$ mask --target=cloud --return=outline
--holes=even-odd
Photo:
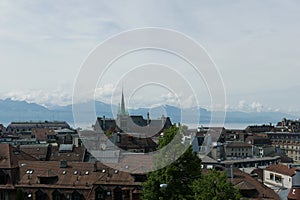
[[[258,102],[254,102],[252,103],[251,103],[250,107],[257,112],[261,112],[263,108],[264,108],[262,104]]]
[[[61,89],[57,89],[51,91],[37,90],[31,91],[33,90],[12,91],[1,95],[1,99],[9,98],[13,100],[26,101],[30,103],[38,103],[38,104],[46,106],[46,107],[56,105],[61,105],[61,106],[70,104],[72,99],[71,94],[63,92],[65,91]]]
[[[259,1],[233,1],[219,2],[209,1],[205,2],[193,0],[188,3],[177,1],[133,1],[129,2],[109,1],[91,1],[87,2],[75,1],[71,3],[63,1],[21,1],[1,0],[0,5],[0,58],[1,74],[0,85],[6,85],[1,90],[2,96],[44,103],[51,103],[66,104],[71,98],[72,88],[55,89],[64,82],[73,83],[80,66],[91,50],[102,41],[115,34],[128,29],[153,26],[174,29],[182,32],[193,38],[204,46],[219,67],[227,90],[228,99],[235,102],[242,98],[239,94],[249,92],[256,92],[263,89],[267,90],[282,87],[282,74],[285,74],[285,86],[289,87],[298,84],[298,76],[300,69],[298,62],[298,47],[300,43],[297,39],[300,32],[298,21],[300,14],[298,1],[279,2]],[[259,112],[269,108],[276,94],[272,92],[268,101],[261,100],[265,94],[257,94],[249,101],[242,100],[235,105],[229,105],[228,108]],[[149,104],[159,102],[178,104],[176,97],[167,95],[162,97],[156,95],[154,100],[140,99],[139,104]],[[113,89],[113,85],[109,85],[90,92],[96,92],[96,98],[108,100],[110,94]],[[289,104],[294,109],[298,108],[298,96],[294,98],[284,98],[285,104]],[[191,96],[186,95],[181,103],[185,106],[191,106],[195,104]],[[278,100],[276,105],[270,107],[285,109]],[[285,73],[290,70],[294,73]],[[232,94],[238,94],[234,98]]]
[[[104,84],[103,86],[96,88],[95,93],[95,98],[104,101],[102,100],[106,101],[110,99],[110,98],[113,94],[116,89],[114,85],[112,84]]]
[[[281,109],[277,107],[273,107],[269,105],[265,105],[262,103],[258,101],[252,101],[250,102],[245,100],[241,100],[235,105],[233,104],[227,105],[228,110],[235,111],[252,112],[280,112],[281,110]]]
[[[246,101],[244,100],[240,100],[238,104],[238,109],[242,109],[241,110],[245,108],[246,104]]]

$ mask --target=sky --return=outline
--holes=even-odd
[[[1,87],[0,94],[1,99],[9,98],[34,102],[44,105],[66,105],[72,103],[73,86],[85,61],[96,47],[109,38],[124,31],[149,27],[157,27],[174,30],[186,35],[200,44],[215,64],[223,81],[226,94],[226,108],[230,110],[251,111],[257,112],[266,111],[280,111],[300,114],[299,98],[300,99],[299,87],[300,61],[299,63],[300,29],[299,23],[300,15],[300,2],[296,0],[288,0],[284,1],[276,0],[253,0],[201,1],[197,0],[185,1],[91,1],[27,1],[1,0],[0,5],[0,58],[1,74],[0,83]],[[143,51],[133,55],[129,55],[111,68],[108,76],[99,80],[95,94],[97,100],[111,102],[112,93],[119,99],[122,86],[130,107],[143,106],[151,106],[162,103],[177,105],[179,99],[183,99],[181,105],[185,107],[194,107],[195,103],[189,90],[182,84],[174,85],[175,91],[155,85],[140,87],[133,87],[134,82],[127,81],[140,76],[134,74],[121,81],[120,76],[126,77],[120,69],[122,65],[131,66],[134,60],[138,58],[146,63],[155,57],[155,61],[169,62],[169,65],[180,70],[181,61],[163,53]],[[192,72],[182,70],[194,80],[192,88],[204,95],[198,97],[201,107],[210,108],[209,93],[205,87],[205,82],[199,81],[199,85],[195,83]],[[174,82],[174,75],[170,76],[165,68],[160,79],[166,79],[170,82]],[[149,71],[147,77],[156,77],[158,73]]]

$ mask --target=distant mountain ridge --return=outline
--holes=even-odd
[[[9,99],[0,100],[0,123],[7,124],[13,121],[40,121],[49,120],[66,121],[72,125],[74,123],[72,109],[72,105],[62,106],[54,106],[50,108],[47,108],[41,105],[34,103],[29,103],[25,101],[20,101]],[[174,123],[181,122],[189,124],[190,123],[197,123],[196,119],[200,118],[200,123],[209,123],[212,114],[218,115],[219,112],[212,113],[211,111],[201,108],[199,109],[195,108],[181,109],[177,107],[168,105],[162,105],[151,109],[147,108],[129,109],[129,115],[142,115],[146,117],[148,111],[151,118],[160,118],[163,114],[169,116]],[[296,116],[280,112],[252,112],[230,111],[226,112],[226,123],[237,123],[260,124],[272,122],[272,123],[280,121],[284,117],[294,119],[299,118]],[[96,116],[100,116],[113,117],[113,112],[116,113],[118,108],[117,106],[108,104],[99,101],[95,101]],[[83,103],[78,106],[82,111],[82,115],[85,115],[84,110],[88,103]],[[97,119],[91,119],[86,122],[93,122]]]

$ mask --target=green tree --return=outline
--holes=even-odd
[[[195,193],[195,199],[198,200],[205,200],[209,199],[214,200],[237,200],[241,197],[238,189],[234,188],[232,184],[228,182],[227,177],[225,172],[215,171],[217,170],[212,170],[207,174],[203,175],[200,179],[195,180],[193,184],[193,190]]]
[[[201,199],[212,199],[216,200],[223,199],[239,199],[239,192],[234,188],[232,184],[227,182],[226,176],[223,172],[211,171],[210,173],[203,175],[201,173],[201,161],[197,154],[192,152],[192,147],[188,144],[182,143],[182,137],[184,132],[187,128],[182,126],[176,127],[174,126],[164,131],[163,137],[159,139],[159,148],[160,152],[154,158],[154,165],[158,170],[151,172],[147,174],[147,181],[143,183],[142,199],[149,200],[155,200],[159,199],[164,200],[178,200]],[[162,184],[167,187],[159,187]],[[176,161],[172,159],[179,157]],[[166,167],[161,168],[162,166]],[[167,148],[171,146],[171,148]],[[169,163],[169,165],[165,164]]]
[[[187,199],[194,199],[193,183],[196,178],[201,176],[201,160],[196,154],[192,152],[192,148],[189,144],[185,153],[181,152],[186,149],[186,144],[181,143],[183,131],[187,128],[183,127],[176,127],[174,126],[164,131],[163,137],[159,139],[159,146],[160,152],[154,159],[154,165],[158,168],[166,163],[163,162],[170,162],[175,156],[182,155],[175,161],[165,167],[150,173],[147,175],[148,179],[143,185],[143,190],[142,195],[143,199],[151,200],[164,199],[172,200]],[[171,147],[171,149],[164,149],[172,140],[176,142]],[[165,184],[168,186],[164,188],[160,187],[160,184]]]

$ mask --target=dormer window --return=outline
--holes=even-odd
[[[28,170],[27,169],[26,174],[33,174],[33,170]]]
[[[58,180],[58,176],[50,176],[48,177],[39,177],[39,180],[40,184],[55,184]]]
[[[8,177],[6,170],[2,170],[4,169],[0,170],[0,184],[6,185],[5,184],[7,183],[7,175]]]

